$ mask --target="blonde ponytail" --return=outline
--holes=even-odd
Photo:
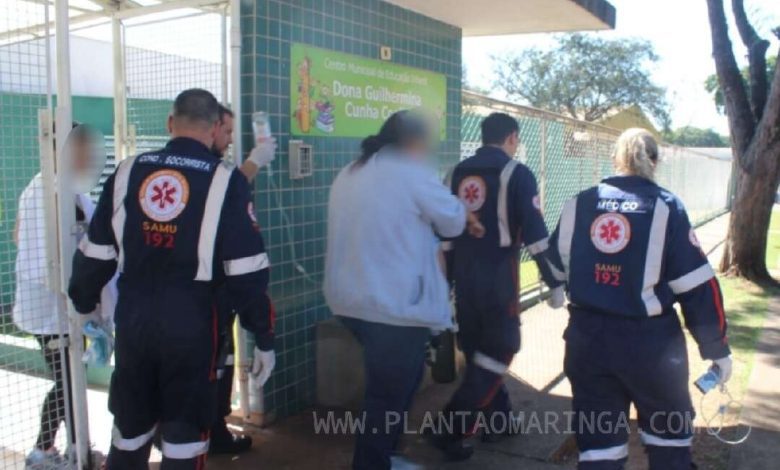
[[[658,146],[656,141],[652,134],[645,129],[637,128],[631,128],[622,133],[616,142],[614,156],[613,156],[617,174],[639,176],[650,180],[654,180],[655,166],[658,160]]]

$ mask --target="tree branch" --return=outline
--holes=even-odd
[[[762,40],[750,23],[747,17],[744,7],[744,0],[732,0],[732,9],[735,19],[735,21],[738,31],[743,43],[746,47],[750,48],[752,44]]]
[[[780,155],[780,66],[775,68],[774,75],[764,114],[756,129],[756,137],[753,144],[752,153],[768,153],[776,155]],[[764,158],[765,163],[765,167],[758,170],[767,172],[773,177],[776,185],[780,184],[780,163],[772,158]]]
[[[743,43],[748,50],[750,85],[750,95],[752,110],[756,120],[760,120],[765,106],[769,90],[768,85],[766,53],[770,45],[768,41],[760,37],[750,23],[744,8],[744,0],[732,0],[732,8],[736,25]]]
[[[744,161],[742,157],[749,145],[755,130],[755,119],[752,112],[743,80],[733,52],[722,0],[707,0],[709,20],[711,29],[711,37],[713,49],[713,56],[720,85],[723,92],[726,110],[729,121],[732,140],[737,160],[744,170],[748,170],[750,162]]]

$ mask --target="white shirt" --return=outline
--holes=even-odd
[[[12,312],[14,322],[21,330],[33,334],[63,334],[68,332],[65,298],[53,292],[48,278],[47,263],[43,178],[39,172],[30,182],[20,196],[18,212],[18,248],[16,260],[16,290],[14,307]],[[114,278],[102,291],[99,312],[105,322],[111,323],[116,302],[116,286]],[[76,204],[84,212],[87,226],[94,211],[94,204],[87,195],[79,194],[76,198]]]

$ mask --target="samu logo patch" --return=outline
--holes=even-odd
[[[631,234],[631,229],[630,224],[627,218],[621,214],[617,213],[608,213],[598,216],[591,225],[591,239],[595,247],[603,253],[612,254],[622,251],[627,245],[630,240]]]
[[[458,190],[458,196],[470,212],[477,212],[484,204],[486,197],[486,185],[484,179],[478,176],[468,176],[461,181]]]
[[[185,209],[189,195],[189,186],[187,180],[180,172],[173,170],[160,170],[151,174],[144,180],[139,192],[139,201],[144,214],[151,219],[158,222],[167,222],[177,217]]]

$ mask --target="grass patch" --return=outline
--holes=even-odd
[[[727,388],[737,404],[741,403],[745,396],[749,380],[753,367],[755,347],[763,328],[770,299],[780,294],[780,290],[760,287],[742,279],[720,278],[724,299],[724,305],[729,323],[728,334],[733,360],[733,374]],[[714,391],[706,395],[703,400],[700,392],[692,385],[690,391],[697,414],[696,427],[702,431],[695,436],[693,448],[694,458],[701,469],[724,470],[728,467],[731,448],[704,432],[705,418],[715,417],[719,405],[726,401],[726,397]],[[741,409],[732,406],[728,411],[724,423],[726,430],[720,435],[727,439],[737,439],[744,435],[746,428],[738,426]],[[691,381],[695,380],[710,367],[710,361],[703,361],[699,356],[695,342],[688,337]],[[720,424],[719,417],[712,424]]]
[[[767,253],[766,257],[767,265],[770,271],[780,269],[780,209],[775,209],[773,212],[768,233]]]
[[[538,285],[540,281],[538,268],[536,264],[533,260],[520,262],[519,273],[520,287],[521,293]]]
[[[752,367],[754,350],[766,318],[770,299],[780,294],[780,290],[772,288],[763,288],[742,279],[726,278],[721,280],[726,312],[729,323],[728,335],[730,344],[735,362],[734,374],[731,387],[744,392]]]
[[[780,294],[780,289],[761,287],[742,279],[719,277],[724,297],[724,306],[729,324],[728,335],[734,363],[732,378],[728,385],[729,392],[737,403],[741,403],[747,391],[748,383],[753,368],[755,347],[763,328],[767,315],[770,300]],[[705,433],[700,433],[695,438],[693,449],[695,459],[700,468],[716,470],[726,470],[730,456],[730,448]],[[780,211],[775,210],[772,215],[767,248],[767,264],[770,271],[780,269]],[[719,394],[711,391],[702,402],[701,393],[694,387],[690,387],[697,415],[696,426],[704,426],[704,416],[711,416],[715,414],[720,403]],[[701,361],[694,341],[689,337],[689,353],[691,376],[692,382],[709,368],[710,361]],[[725,422],[727,429],[722,436],[728,439],[735,439],[744,435],[745,429],[738,426],[740,409],[730,409]]]

